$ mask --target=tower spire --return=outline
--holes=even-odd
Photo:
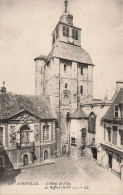
[[[64,1],[65,5],[65,13],[67,13],[68,1],[69,0],[66,0]]]

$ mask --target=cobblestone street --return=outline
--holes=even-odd
[[[56,163],[54,164],[36,167],[26,169],[22,169],[20,174],[16,177],[16,186],[13,188],[18,190],[23,188],[28,189],[32,189],[32,191],[35,190],[36,194],[40,193],[40,190],[44,190],[44,194],[48,193],[48,189],[50,189],[50,193],[57,194],[57,193],[61,193],[63,194],[67,192],[67,193],[74,194],[114,194],[114,195],[118,194],[118,195],[122,194],[123,189],[123,184],[119,178],[115,175],[109,171],[103,168],[98,165],[96,160],[92,159],[91,160],[87,159],[77,159],[70,157],[62,157],[55,159]],[[38,186],[28,185],[22,186],[21,182],[38,182]],[[60,182],[64,185],[63,189],[58,189],[59,185],[59,181]],[[57,188],[53,189],[54,185],[55,186],[54,182],[56,182],[56,184]]]

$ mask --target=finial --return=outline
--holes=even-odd
[[[5,87],[5,81],[3,81],[3,87]]]
[[[65,13],[67,13],[68,0],[65,0]]]

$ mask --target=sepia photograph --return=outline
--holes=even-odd
[[[123,195],[123,0],[0,0],[0,195],[66,195]]]

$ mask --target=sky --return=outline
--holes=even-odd
[[[19,94],[35,94],[35,65],[34,58],[42,54],[47,56],[51,49],[51,34],[64,10],[64,0],[0,0],[0,87],[5,80],[7,91]],[[104,98],[107,89],[109,99],[113,96],[116,86],[116,81],[123,80],[123,0],[69,0],[68,9],[74,18],[74,25],[82,29],[81,38],[82,47],[90,54],[94,66],[93,81],[93,88],[94,98]]]

